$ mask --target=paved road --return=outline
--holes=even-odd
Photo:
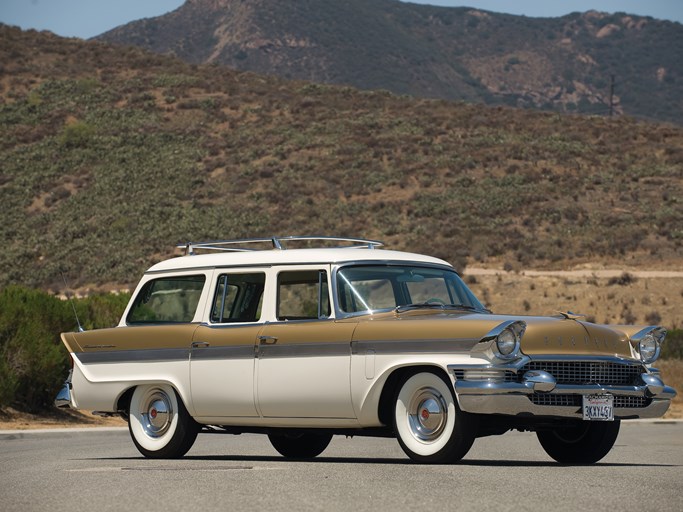
[[[588,467],[563,467],[552,462],[541,449],[532,433],[514,433],[478,440],[466,458],[456,466],[422,466],[411,463],[403,454],[395,440],[335,437],[325,454],[311,462],[291,462],[277,456],[264,436],[203,435],[184,459],[172,461],[145,460],[138,455],[125,430],[77,432],[0,434],[0,511],[58,511],[153,511],[326,510],[429,510],[506,511],[510,510],[673,511],[683,511],[683,422],[671,423],[625,423],[615,447],[601,463]]]

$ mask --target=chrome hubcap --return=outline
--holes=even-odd
[[[173,415],[173,411],[170,399],[164,391],[157,389],[151,392],[143,403],[141,414],[142,419],[141,424],[146,435],[153,438],[160,437],[169,429]]]
[[[440,392],[433,388],[421,388],[413,397],[409,405],[408,412],[408,421],[411,433],[416,438],[421,441],[430,442],[436,440],[441,434],[445,427],[448,415],[446,402]]]

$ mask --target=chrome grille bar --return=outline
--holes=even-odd
[[[522,367],[518,373],[520,381],[525,372],[531,370],[541,370],[550,373],[556,380],[558,384],[589,385],[595,384],[607,386],[617,386],[634,385],[638,383],[640,374],[647,372],[643,366],[636,364],[626,364],[607,362],[575,361],[531,361]]]

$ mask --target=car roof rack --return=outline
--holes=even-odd
[[[325,245],[317,248],[343,248],[356,249],[360,248],[373,249],[385,245],[380,241],[357,238],[334,237],[324,236],[290,236],[280,237],[274,236],[266,238],[237,239],[231,240],[219,240],[203,242],[187,242],[183,244],[179,244],[175,247],[185,249],[185,255],[196,255],[195,250],[237,252],[255,251],[260,249],[252,247],[247,247],[251,244],[271,244],[273,250],[285,250],[288,242],[299,241],[340,242],[352,245],[341,245],[333,247]]]

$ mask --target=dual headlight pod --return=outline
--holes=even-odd
[[[649,364],[657,360],[660,354],[661,349],[661,345],[667,333],[666,329],[659,327],[647,327],[639,332],[631,338],[635,345],[635,349],[643,363]]]
[[[499,358],[509,360],[518,358],[521,350],[521,339],[526,327],[526,322],[519,320],[514,321],[507,321],[502,323],[489,332],[481,341],[484,342],[492,341],[492,348],[495,355]]]

